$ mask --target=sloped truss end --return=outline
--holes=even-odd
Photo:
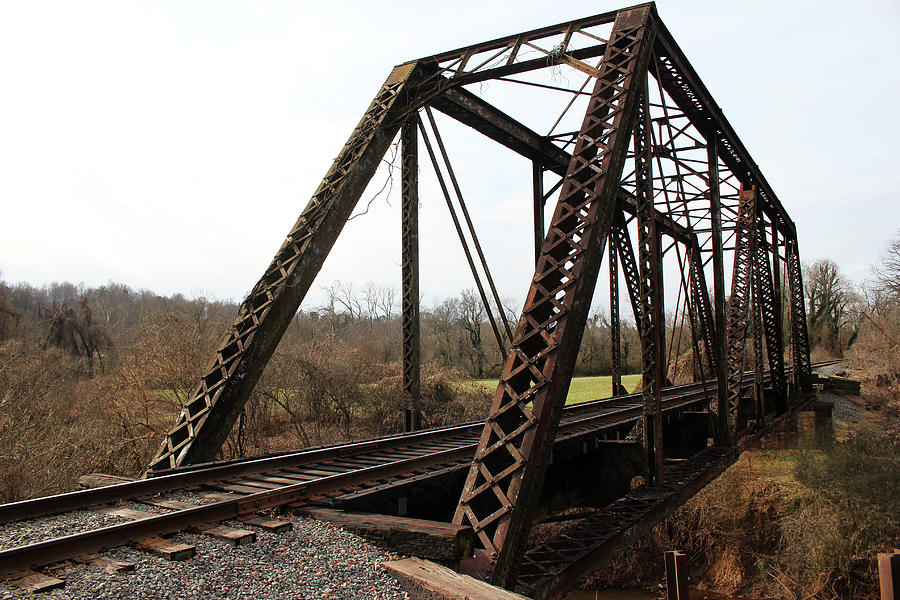
[[[148,471],[157,471],[214,459],[238,417],[252,389],[351,212],[406,115],[417,107],[423,90],[438,83],[418,62],[410,62],[394,68],[358,124],[262,277],[242,304],[231,329],[217,349],[213,362],[201,377],[191,396],[148,467]]]

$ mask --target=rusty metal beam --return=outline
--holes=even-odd
[[[439,97],[431,101],[430,105],[438,110],[519,154],[541,164],[546,169],[564,177],[571,158],[570,154],[550,141],[546,136],[542,136],[479,97],[464,89],[455,87],[447,90]],[[668,236],[689,245],[693,234],[689,229],[677,222],[664,212],[656,210],[655,214],[660,223],[659,228]],[[636,214],[636,202],[633,195],[620,188],[617,197],[620,208],[632,216]]]
[[[655,22],[659,32],[655,42],[656,59],[662,85],[683,112],[689,117],[691,122],[709,142],[715,141],[719,156],[742,183],[748,184],[752,182],[758,186],[758,198],[761,210],[766,213],[785,235],[796,236],[796,227],[748,151],[670,33],[657,16]]]
[[[418,216],[418,118],[415,113],[403,122],[401,130],[401,262],[402,310],[402,371],[405,408],[404,431],[421,429],[421,390],[420,386],[421,368],[420,360],[419,277]]]
[[[534,509],[574,367],[613,214],[634,117],[636,96],[630,92],[633,80],[645,78],[652,40],[652,27],[648,26],[649,7],[618,12],[611,39],[599,67],[603,76],[597,79],[526,301],[475,456],[453,522],[471,524],[481,547],[476,552],[475,567],[499,586],[513,587]]]
[[[416,88],[426,79],[419,63],[407,63],[394,68],[289,234],[270,265],[242,304],[232,327],[216,352],[211,366],[200,379],[177,421],[166,437],[150,464],[148,471],[214,460],[272,354],[352,211],[421,90]]]

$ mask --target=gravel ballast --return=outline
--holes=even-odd
[[[233,527],[254,530],[258,540],[254,543],[238,547],[208,536],[192,534],[176,534],[171,540],[196,546],[196,556],[186,561],[170,561],[127,547],[113,549],[102,554],[108,558],[135,563],[135,571],[112,573],[87,565],[74,565],[61,572],[48,573],[66,581],[65,588],[34,594],[24,592],[6,583],[0,583],[0,599],[22,598],[71,599],[81,598],[188,599],[227,598],[282,599],[328,598],[333,599],[367,598],[388,600],[408,597],[394,580],[381,569],[380,564],[396,557],[333,525],[296,516],[293,520],[294,530],[282,533],[274,533],[236,522],[224,523]],[[55,516],[61,522],[55,527],[64,528],[68,520],[85,518],[83,513]],[[0,531],[0,542],[10,532]]]

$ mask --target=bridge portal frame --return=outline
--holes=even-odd
[[[554,436],[568,390],[607,240],[621,265],[641,337],[644,417],[642,431],[650,483],[662,486],[664,453],[659,418],[660,392],[666,384],[667,365],[663,279],[664,235],[685,245],[689,272],[684,307],[692,316],[695,352],[717,378],[717,390],[709,402],[717,445],[730,446],[765,419],[766,407],[757,402],[754,414],[742,397],[748,324],[758,315],[756,369],[762,370],[761,329],[777,397],[784,398],[787,386],[781,327],[781,262],[786,263],[794,387],[808,389],[811,373],[796,228],[774,192],[650,3],[526,32],[405,63],[394,68],[258,283],[244,301],[230,330],[148,468],[150,472],[214,459],[330,250],[393,139],[402,128],[404,401],[409,428],[418,427],[418,290],[416,128],[418,111],[431,106],[531,160],[537,263],[524,308],[510,343],[500,381],[453,521],[472,525],[481,544],[471,568],[496,584],[514,588],[539,489],[551,455]],[[594,85],[580,131],[542,136],[472,93],[464,86],[566,64],[587,75]],[[726,316],[724,252],[733,249],[732,288]],[[545,235],[544,203],[558,188],[560,195]],[[713,292],[710,302],[704,271],[712,262]],[[546,172],[561,178],[547,193],[543,187]],[[619,319],[616,313],[613,352],[617,356]],[[628,227],[636,229],[637,252],[632,248]],[[592,43],[574,45],[574,38],[592,38]],[[595,34],[598,27],[610,28],[605,37]],[[534,59],[524,49],[542,53]],[[785,399],[775,409],[787,410]]]

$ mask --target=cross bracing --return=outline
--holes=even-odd
[[[491,322],[504,358],[503,370],[453,521],[472,525],[479,545],[471,569],[499,585],[515,587],[537,495],[543,480],[601,266],[610,263],[609,286],[616,294],[611,364],[619,365],[619,298],[629,301],[641,339],[643,420],[640,428],[649,483],[666,485],[660,405],[676,336],[666,317],[672,311],[698,357],[696,379],[716,381],[709,393],[709,426],[718,447],[729,447],[765,420],[763,405],[746,401],[745,371],[748,339],[753,340],[758,372],[764,359],[772,373],[766,384],[778,395],[777,410],[785,411],[787,390],[807,386],[810,367],[796,229],[785,208],[650,3],[517,34],[395,66],[259,282],[244,301],[232,327],[148,468],[155,471],[214,459],[265,366],[386,151],[399,134],[402,144],[404,398],[397,400],[409,427],[418,427],[418,166],[433,163],[449,207],[461,207],[454,220],[461,241],[470,235],[477,250],[466,254],[487,309],[497,294],[434,117],[436,111],[467,126],[531,162],[533,197],[535,249],[512,248],[508,251],[537,257],[518,323]],[[666,290],[677,290],[675,307],[665,306]],[[783,339],[783,319],[790,319],[790,339]]]

